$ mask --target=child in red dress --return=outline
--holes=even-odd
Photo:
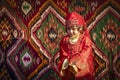
[[[67,31],[68,35],[67,35],[61,40],[60,45],[60,60],[58,68],[60,72],[61,77],[62,75],[62,80],[74,80],[72,79],[79,80],[94,80],[94,66],[93,59],[92,46],[92,42],[91,42],[89,34],[87,28],[85,31],[85,25],[86,27],[84,19],[82,16],[75,12],[72,12],[68,14],[66,20],[67,27]]]

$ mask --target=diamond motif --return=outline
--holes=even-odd
[[[48,32],[48,36],[51,42],[54,42],[57,37],[57,33],[52,27]]]
[[[30,11],[32,8],[32,7],[28,2],[24,1],[22,4],[21,8],[25,15],[27,15]]]
[[[43,56],[42,53],[37,54],[39,53],[37,52],[36,51],[30,43],[29,41],[27,42],[23,40],[22,40],[20,44],[19,44],[20,46],[16,48],[13,52],[9,52],[7,56],[8,56],[8,59],[7,60],[9,64],[15,72],[18,78],[22,79],[26,79],[27,78],[28,80],[32,80],[30,79],[34,77],[32,76],[38,76],[36,75],[32,75],[34,74],[38,74],[38,71],[44,68],[48,63],[48,59],[47,61],[46,57]]]
[[[64,24],[65,26],[65,22],[64,18],[62,18],[50,5],[46,10],[41,16],[40,20],[33,26],[31,32],[32,30],[31,34],[32,32],[32,38],[41,49],[45,53],[48,55],[51,55],[48,57],[53,56],[54,56],[59,49],[59,44],[61,39],[65,34],[65,29]],[[46,12],[47,10],[47,14]],[[42,35],[41,33],[42,31]],[[48,52],[50,53],[47,53]]]
[[[114,41],[115,41],[116,37],[116,34],[110,29],[109,28],[106,34],[107,39],[111,42]]]
[[[22,61],[25,67],[26,67],[31,63],[32,59],[30,55],[29,55],[27,51],[23,56],[22,59]]]
[[[100,33],[102,34],[101,42],[103,42],[104,46],[111,51],[116,51],[114,52],[115,54],[119,45],[120,47],[120,42],[119,41],[120,37],[119,32],[120,29],[118,28],[116,27],[118,27],[117,23],[116,23],[110,18],[110,20],[109,18],[106,25],[105,23],[105,26],[101,31]],[[108,15],[110,15],[109,13]],[[117,19],[116,21],[117,22]]]
[[[120,31],[119,24],[120,26],[119,22],[119,18],[118,20],[114,15],[109,12],[110,8],[114,14],[115,13],[113,9],[110,7],[108,7],[106,11],[109,11],[107,12],[102,11],[104,12],[100,14],[105,14],[103,15],[99,15],[95,22],[92,23],[95,23],[96,27],[94,25],[94,27],[90,33],[91,33],[93,40],[97,46],[102,51],[103,51],[108,57],[110,52],[111,53],[115,54],[120,48],[119,49],[120,45],[120,40],[119,42],[120,38],[119,31]],[[104,17],[104,18],[101,17],[105,16]]]
[[[100,78],[106,79],[110,77],[113,77],[114,75],[113,67],[115,67],[114,68],[116,72],[116,74],[118,74],[118,70],[117,70],[118,68],[113,66],[113,64],[112,59],[113,61],[113,57],[120,49],[120,37],[119,32],[120,30],[119,25],[120,27],[119,20],[120,16],[117,12],[116,10],[109,6],[109,7],[106,8],[99,14],[98,15],[94,21],[94,22],[91,23],[90,27],[87,28],[91,29],[90,34],[91,32],[92,39],[94,43],[95,50],[97,50],[97,53],[94,54],[99,56],[97,57],[95,56],[97,64],[100,66],[97,67],[96,65],[97,70],[96,75],[96,80],[102,79]],[[99,59],[101,59],[105,62],[103,62]],[[116,63],[118,64],[117,62],[113,62]],[[113,72],[111,72],[112,70]],[[104,63],[106,64],[103,64]]]
[[[9,46],[10,45],[12,41],[12,37],[15,37],[11,35],[12,33],[12,27],[11,29],[12,26],[10,24],[10,20],[9,22],[6,16],[3,16],[2,19],[4,20],[0,21],[0,27],[1,25],[0,30],[0,35],[1,33],[0,38],[0,42],[2,42],[2,46],[4,50],[8,47],[6,46]]]
[[[32,47],[29,43],[28,41],[27,43],[22,46],[21,49],[20,48],[18,52],[15,57],[15,58],[17,62],[16,63],[21,71],[23,71],[21,72],[27,76],[33,71],[34,71],[35,68],[40,64],[41,64],[42,61],[39,57],[37,53]]]
[[[0,47],[3,51],[7,52],[6,51],[11,49],[11,48],[19,43],[21,39],[17,39],[19,38],[23,38],[21,37],[24,36],[23,32],[25,31],[22,29],[21,28],[17,23],[17,22],[14,17],[10,14],[6,8],[3,8],[0,12],[0,35],[1,33],[0,38]]]
[[[7,29],[5,28],[7,27],[3,27],[3,30],[1,30],[2,32],[1,31],[2,35],[2,39],[5,40],[8,38],[9,34]],[[6,26],[8,25],[4,25],[2,26]]]

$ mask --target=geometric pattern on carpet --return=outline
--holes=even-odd
[[[120,79],[120,52],[119,52],[114,56],[113,63],[113,70],[115,71],[116,77],[117,75]]]
[[[34,25],[31,29],[31,37],[35,43],[39,46],[41,51],[43,51],[43,52],[46,56],[47,57],[51,60],[56,54],[58,52],[59,48],[59,44],[61,39],[65,34],[64,31],[65,33],[65,26],[64,28],[65,23],[65,19],[57,13],[53,7],[49,6],[46,10],[47,11],[44,11],[42,15],[41,16],[41,17]]]
[[[34,0],[15,0],[11,1],[7,0],[6,1],[14,10],[20,18],[24,23],[24,24],[28,25],[29,21],[33,18],[31,17],[35,17],[34,16],[38,11],[38,9],[43,5],[41,4],[45,2],[45,0],[40,1],[38,0],[32,1]]]
[[[5,53],[9,50],[14,46],[18,44],[23,37],[24,35],[24,30],[22,30],[22,27],[21,29],[18,23],[15,19],[13,15],[12,17],[12,15],[6,8],[2,8],[0,11],[0,48],[4,53],[5,51]]]
[[[48,70],[46,70],[48,71],[44,73],[41,77],[36,79],[36,80],[40,79],[41,80],[61,80],[54,68]]]
[[[61,10],[67,11],[67,5],[66,1],[69,1],[67,0],[61,0],[63,1],[55,0],[34,0],[36,1],[30,0],[15,0],[11,1],[7,0],[6,1],[8,4],[9,5],[14,9],[17,14],[24,23],[25,24],[27,25],[31,23],[32,18],[36,16],[36,14],[43,11],[42,7],[43,8],[48,7],[48,5],[56,6],[58,8],[56,9],[57,11],[62,13],[63,11]]]
[[[15,47],[17,48],[13,50],[13,52],[8,53],[7,57],[8,57],[7,61],[8,63],[14,71],[15,72],[17,77],[19,78],[17,79],[29,79],[27,80],[34,78],[36,75],[37,77],[38,72],[40,71],[48,65],[48,60],[44,55],[43,57],[42,53],[37,53],[36,51],[28,41],[22,40],[20,44],[18,46],[20,47]]]
[[[94,1],[90,0],[70,0],[69,9],[70,12],[73,11],[77,12],[83,16],[84,16],[86,23],[89,24],[93,21],[96,13],[95,12],[99,9],[97,8],[101,7],[101,3],[102,5],[102,6],[106,3],[110,2],[108,1],[110,0],[103,0],[99,2],[98,0],[92,0]]]
[[[0,80],[19,80],[15,77],[17,76],[13,76],[16,75],[14,73],[7,64],[3,63],[4,64],[0,65]]]
[[[92,25],[91,30],[91,37],[94,43],[95,45],[96,43],[96,46],[108,56],[109,56],[108,53],[116,54],[117,51],[119,51],[120,42],[119,41],[120,37],[119,33],[120,27],[119,18],[120,20],[120,14],[116,13],[118,12],[110,6],[108,7],[97,16],[95,21],[90,25]]]
[[[54,46],[48,42],[53,43],[58,47],[59,41],[57,43],[56,41],[59,35],[57,33],[57,29],[59,29],[58,32],[61,29],[64,34],[61,35],[63,35],[60,39],[65,35],[65,30],[64,25],[65,27],[65,22],[64,18],[67,14],[68,10],[71,11],[76,11],[83,15],[85,18],[86,23],[90,32],[93,43],[94,54],[95,58],[95,62],[96,80],[112,80],[110,79],[119,80],[120,78],[120,34],[120,4],[119,6],[120,1],[118,0],[33,0],[0,0],[0,80],[41,80],[52,79],[52,80],[56,79],[59,80],[60,78],[58,74],[57,68],[57,64],[59,60],[59,51],[58,53],[59,48],[55,47],[56,49],[51,50],[46,47]],[[53,19],[55,23],[61,26],[60,28],[59,27],[55,28],[46,27],[49,23],[47,22]],[[45,32],[43,33],[48,37],[44,39],[39,35],[44,35],[40,32]],[[33,65],[35,61],[37,61],[35,65],[35,67],[30,67]],[[20,54],[20,50],[24,51]],[[37,62],[41,62],[38,66]],[[25,49],[22,48],[26,45]],[[31,53],[32,51],[36,54]],[[48,43],[49,44],[44,44],[44,43]],[[28,69],[28,73],[26,72]],[[6,36],[11,36],[9,37]],[[4,48],[3,46],[4,43]]]
[[[101,13],[97,15],[95,21],[92,22],[88,28],[90,31],[90,33],[94,46],[104,54],[104,56],[106,56],[109,62],[108,61],[109,67],[108,65],[109,70],[107,74],[106,72],[106,74],[101,80],[105,79],[116,78],[116,80],[118,76],[115,76],[114,72],[113,71],[113,60],[114,54],[115,56],[120,49],[120,34],[119,36],[120,32],[119,33],[120,29],[120,25],[119,21],[120,19],[120,15],[113,7],[109,6],[106,8],[102,10],[104,11],[101,11]],[[119,70],[117,72],[120,70],[118,69],[115,70]]]
[[[4,56],[5,58],[5,53],[2,52],[2,50],[0,50],[0,65],[5,61]]]
[[[47,12],[46,8],[47,10],[50,5],[55,11],[56,13],[57,11],[57,14],[61,15],[59,16],[55,16],[58,17],[62,17],[60,16],[65,17],[66,16],[68,11],[68,7],[67,2],[69,2],[69,0],[46,0],[43,4],[43,1],[41,1],[42,6],[38,9],[38,11],[34,17],[32,18],[28,24],[28,28],[29,26],[33,26],[36,22],[37,21],[42,17],[40,16],[45,17],[41,15],[43,15],[43,13],[46,14]],[[63,20],[64,22],[63,18],[62,20],[59,21],[62,21]]]
[[[95,79],[98,80],[99,80],[108,72],[109,68],[109,62],[107,56],[106,56],[101,52],[99,51],[101,50],[97,49],[94,45],[93,47],[94,51],[94,56],[95,60],[94,64],[95,70]]]

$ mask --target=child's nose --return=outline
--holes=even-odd
[[[70,30],[71,33],[73,33],[73,30]]]

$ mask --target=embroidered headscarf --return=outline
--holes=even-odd
[[[76,12],[71,12],[70,14],[69,12],[66,18],[66,25],[69,26],[74,26],[72,25],[81,26],[85,26],[86,24],[84,18],[85,17],[83,17],[79,14]]]
[[[83,27],[84,34],[90,38],[89,30],[86,28],[86,23],[83,16],[76,12],[70,12],[72,13],[68,13],[68,15],[66,17],[66,26],[69,27],[74,27],[72,26],[76,25],[76,27],[81,27],[79,26]]]

